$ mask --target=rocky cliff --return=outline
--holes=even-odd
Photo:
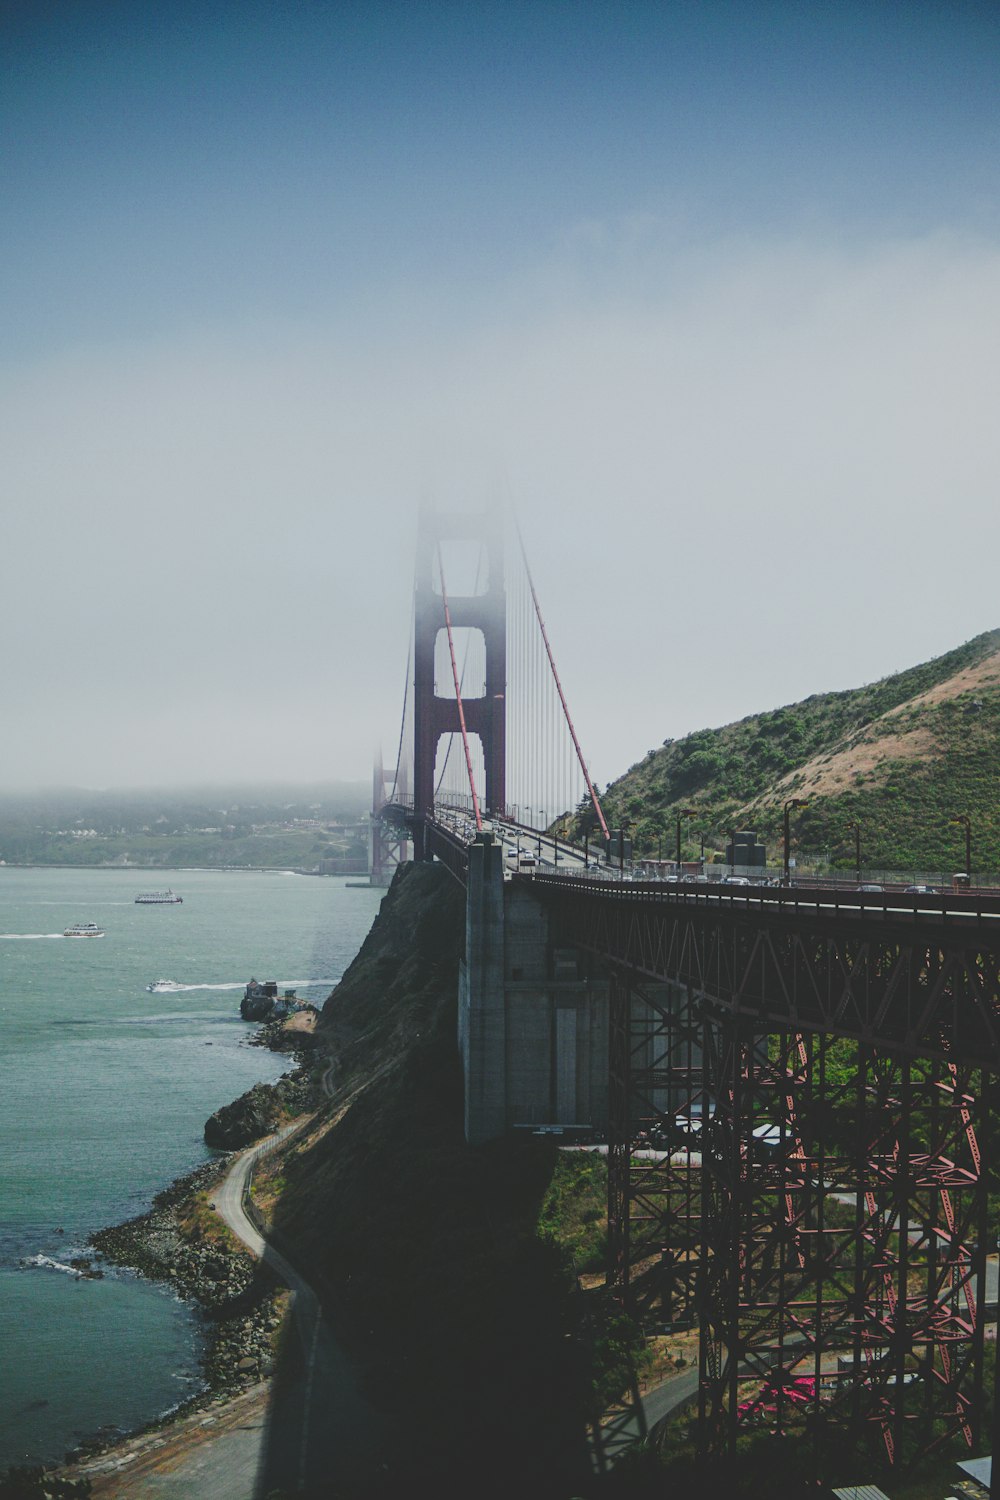
[[[273,1221],[334,1299],[338,1332],[367,1373],[367,1387],[393,1414],[401,1445],[386,1493],[422,1492],[444,1497],[583,1494],[586,1374],[573,1336],[577,1291],[563,1255],[538,1232],[539,1211],[553,1173],[554,1148],[535,1140],[503,1141],[478,1150],[467,1147],[462,1134],[462,1082],[456,1044],[457,967],[464,933],[463,895],[442,867],[410,865],[399,871],[363,948],[324,1008],[318,1032],[334,1051],[333,1097],[320,1112],[309,1135],[272,1167],[281,1178]]]

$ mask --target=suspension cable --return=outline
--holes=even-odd
[[[475,786],[471,757],[454,646],[452,627],[440,545],[438,544],[438,562],[445,621],[462,739],[477,831],[482,831],[482,818]]]
[[[551,648],[529,564],[519,523],[515,514],[514,522],[525,572],[547,656],[563,712],[586,784],[590,799],[605,839],[611,838],[598,796],[590,777],[577,736],[562,687]]]

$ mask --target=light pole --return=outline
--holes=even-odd
[[[540,825],[538,830],[537,849],[537,857],[541,862],[542,836],[542,832],[544,828],[544,809],[539,808],[538,811],[540,821]]]
[[[696,810],[689,808],[683,808],[678,810],[676,821],[676,847],[677,873],[679,878],[681,871],[681,826],[683,817],[690,817],[696,815]]]
[[[784,846],[784,866],[783,883],[787,886],[790,882],[790,844],[789,811],[792,807],[800,808],[808,805],[806,799],[796,798],[791,798],[784,803],[783,816]]]
[[[858,886],[862,883],[862,871],[860,845],[860,825],[856,822],[852,822],[847,825],[847,831],[854,830],[855,838],[856,872]]]
[[[965,835],[965,870],[966,884],[971,886],[971,820],[968,814],[960,814],[950,819],[951,824],[964,826]]]

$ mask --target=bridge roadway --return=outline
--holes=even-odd
[[[629,870],[502,819],[490,828],[504,846],[505,879],[527,884],[550,911],[554,942],[594,953],[626,974],[679,983],[707,998],[720,1012],[745,1017],[757,1029],[825,1032],[914,1057],[940,1057],[1000,1073],[1000,892],[977,890],[931,894],[812,885],[731,884],[713,880],[685,882],[638,878]],[[428,848],[464,881],[475,825],[460,813],[441,813],[429,827]],[[537,863],[527,870],[517,861],[517,847],[530,849]]]

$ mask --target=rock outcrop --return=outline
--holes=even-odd
[[[301,1067],[273,1084],[257,1084],[236,1100],[215,1112],[205,1123],[204,1138],[207,1145],[224,1150],[239,1149],[271,1133],[291,1118],[315,1108],[318,1102],[318,1089],[307,1069]]]

